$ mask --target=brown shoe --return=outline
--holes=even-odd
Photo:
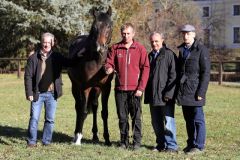
[[[35,144],[27,144],[28,149],[29,148],[33,148],[38,146]]]

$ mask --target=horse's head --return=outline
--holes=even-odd
[[[112,26],[112,19],[111,21],[112,10],[110,6],[107,12],[99,12],[98,10],[94,9],[92,10],[92,14],[94,17],[94,21],[91,28],[90,35],[92,38],[96,43],[96,51],[102,53],[106,48],[107,44],[109,44],[111,40]]]

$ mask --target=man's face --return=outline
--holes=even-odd
[[[195,36],[195,32],[182,32],[183,39],[186,44],[190,44],[191,45],[194,41]]]
[[[128,27],[126,28],[122,31],[121,32],[122,39],[124,43],[131,43],[133,40],[133,36],[134,38],[135,33],[132,27]]]
[[[45,36],[47,37],[43,37],[41,44],[42,44],[42,51],[45,53],[49,53],[47,52],[51,51],[53,44],[54,46],[53,38],[49,36]]]
[[[150,39],[151,46],[153,50],[157,51],[161,49],[162,48],[162,44],[164,40],[160,35],[156,34],[155,34],[151,36]]]

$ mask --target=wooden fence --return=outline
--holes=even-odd
[[[218,84],[221,85],[224,79],[228,79],[228,81],[240,81],[240,60],[233,60],[231,61],[212,61],[211,64],[211,80],[213,80],[215,75],[215,77],[217,77]]]
[[[212,61],[211,64],[211,80],[214,81],[218,81],[218,84],[221,85],[224,80],[228,78],[229,79],[233,81],[240,81],[240,60],[237,60],[233,61]],[[0,65],[2,61],[16,61],[17,63],[17,69],[14,70],[14,73],[16,70],[17,74],[17,78],[21,78],[22,75],[21,74],[24,67],[24,66],[21,65],[21,62],[24,61],[26,62],[27,58],[0,58]],[[1,73],[3,73],[2,70],[4,70],[0,68]],[[228,64],[228,67],[227,68],[226,65]],[[233,66],[231,67],[229,67],[229,66]],[[12,71],[11,72],[12,74]]]
[[[2,61],[16,61],[17,63],[17,69],[13,71],[17,71],[17,77],[20,78],[21,78],[21,73],[23,66],[21,65],[21,61],[25,61],[28,59],[26,58],[0,58],[0,65]],[[3,69],[1,69],[1,73],[3,73]]]

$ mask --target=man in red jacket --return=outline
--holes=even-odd
[[[147,82],[149,74],[149,62],[146,50],[143,45],[133,39],[135,33],[133,25],[130,23],[125,23],[121,28],[121,32],[122,40],[112,46],[107,58],[105,66],[106,73],[109,74],[115,71],[116,75],[115,84],[115,96],[118,118],[119,118],[120,138],[120,147],[126,149],[129,144],[129,127],[128,118],[129,112],[132,120],[133,142],[133,149],[136,150],[140,148],[142,135],[141,134],[141,98]]]

